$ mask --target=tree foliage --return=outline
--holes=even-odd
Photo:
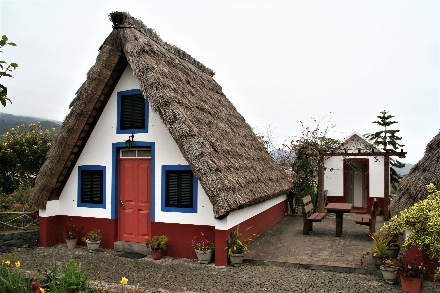
[[[316,206],[316,199],[317,173],[320,162],[320,157],[317,155],[321,152],[327,152],[339,146],[341,142],[338,140],[327,137],[329,130],[335,126],[327,122],[317,121],[316,119],[312,118],[315,125],[314,130],[301,121],[301,124],[303,128],[302,135],[297,141],[291,141],[290,149],[294,155],[294,160],[292,164],[292,173],[293,187],[292,192],[288,194],[288,202],[291,209],[299,206],[302,197],[310,194]]]
[[[13,77],[10,73],[18,67],[18,63],[7,63],[6,61],[0,60],[0,78],[3,77]],[[0,84],[0,103],[5,107],[6,105],[7,100],[11,103],[12,103],[10,99],[7,96],[7,87],[2,84]],[[16,44],[12,42],[8,42],[7,43],[8,39],[5,34],[4,36],[3,34],[1,41],[0,39],[0,49],[2,49],[5,45],[16,46]],[[0,50],[0,54],[4,51]]]
[[[365,134],[364,136],[373,142],[374,145],[384,150],[399,151],[397,150],[405,145],[398,143],[402,138],[397,135],[401,130],[397,130],[389,129],[390,126],[399,122],[394,121],[390,120],[395,117],[388,112],[384,110],[380,113],[381,115],[377,116],[378,120],[371,122],[383,128],[382,130],[372,133]],[[402,176],[396,172],[395,168],[402,168],[406,165],[394,158],[390,158],[390,180],[393,187],[396,190]]]
[[[0,141],[0,190],[6,193],[10,193],[18,189],[19,185],[24,185],[30,187],[34,186],[35,178],[46,158],[46,154],[51,146],[54,134],[54,129],[51,131],[43,131],[39,123],[35,124],[31,124],[27,127],[23,125],[11,129],[11,131],[3,135]]]

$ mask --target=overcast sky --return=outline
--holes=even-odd
[[[335,126],[329,136],[341,139],[355,131],[361,134],[380,130],[373,122],[383,109],[394,115],[408,155],[404,162],[415,163],[422,158],[427,143],[438,133],[440,126],[440,64],[439,60],[440,20],[440,1],[205,1],[8,1],[0,0],[0,31],[18,46],[4,48],[1,60],[18,63],[19,67],[13,74],[14,78],[2,78],[0,82],[8,87],[8,96],[14,103],[0,108],[1,112],[17,115],[35,116],[62,121],[68,112],[76,91],[86,79],[86,73],[94,63],[100,46],[113,28],[107,14],[113,11],[126,11],[157,32],[163,40],[179,47],[216,72],[215,79],[222,87],[224,92],[251,126],[263,134],[269,126],[279,142],[301,135],[301,120],[313,127],[312,118],[330,120]]]

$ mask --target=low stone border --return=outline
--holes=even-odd
[[[39,230],[31,230],[29,231],[22,231],[0,232],[0,253],[7,253],[12,251],[18,248],[22,248],[37,247],[39,240]]]

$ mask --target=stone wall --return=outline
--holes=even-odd
[[[24,231],[4,232],[0,232],[0,253],[10,252],[17,248],[25,248],[34,247],[38,246],[39,234],[39,230],[33,230],[29,231]]]

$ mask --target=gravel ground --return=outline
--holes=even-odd
[[[123,276],[129,278],[129,284],[144,283],[150,292],[260,292],[264,291],[279,292],[402,292],[400,284],[392,285],[385,283],[382,277],[368,274],[340,273],[332,271],[303,269],[294,266],[282,265],[255,265],[247,263],[237,267],[227,267],[219,268],[212,265],[202,265],[193,260],[165,257],[161,260],[155,261],[149,256],[139,259],[129,259],[116,256],[118,252],[110,250],[104,250],[94,253],[89,253],[83,246],[69,251],[65,244],[47,248],[22,249],[15,254],[20,261],[22,270],[34,270],[38,268],[49,267],[53,262],[62,265],[71,258],[80,262],[85,272],[89,274],[95,285],[99,285],[99,281],[113,286],[104,288],[120,288],[119,282]],[[439,288],[436,283],[425,282],[421,293],[434,292],[440,292]]]

